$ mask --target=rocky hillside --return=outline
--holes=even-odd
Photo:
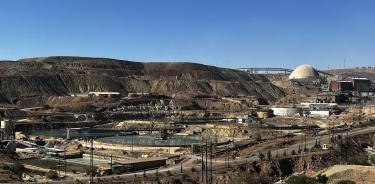
[[[277,100],[284,95],[283,91],[269,82],[267,78],[261,75],[250,75],[244,72],[199,64],[191,63],[144,63],[110,59],[100,58],[72,57],[48,57],[46,58],[38,58],[24,59],[16,61],[4,61],[0,62],[0,102],[14,104],[28,102],[33,103],[43,96],[61,96],[68,95],[72,93],[86,93],[92,91],[117,91],[125,95],[130,92],[150,92],[173,97],[177,95],[185,94],[189,96],[200,95],[209,95],[230,96],[239,95],[254,96],[260,99],[270,102]]]

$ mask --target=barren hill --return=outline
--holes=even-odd
[[[144,63],[102,58],[72,57],[48,57],[44,58],[38,58],[24,59],[16,61],[6,61],[0,62],[0,102],[14,104],[27,102],[32,103],[37,101],[41,96],[62,96],[74,93],[86,93],[92,91],[117,91],[123,94],[131,92],[151,92],[172,97],[178,94],[231,96],[240,95],[253,96],[269,102],[275,101],[284,95],[283,91],[269,82],[267,78],[261,75],[251,75],[245,72],[193,63]]]
[[[375,68],[373,67],[360,67],[362,68],[357,67],[357,68],[338,69],[332,70],[327,71],[330,73],[346,76],[349,77],[363,77],[368,78],[373,81],[375,81]]]

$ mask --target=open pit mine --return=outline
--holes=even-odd
[[[374,165],[375,117],[375,68],[363,68],[320,71],[309,65],[303,64],[295,69],[273,68],[248,68],[230,69],[185,62],[156,63],[136,62],[102,58],[72,57],[43,57],[0,62],[0,182],[51,183],[163,183],[240,183],[247,180],[257,183],[283,183],[300,172],[316,180],[324,178],[326,183],[334,183],[342,179],[360,180],[364,177],[368,177],[366,181],[375,181],[368,173],[375,172],[367,167]]]

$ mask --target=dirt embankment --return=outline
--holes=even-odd
[[[282,90],[269,82],[267,78],[261,75],[251,75],[245,72],[192,63],[145,63],[99,58],[69,57],[48,57],[46,58],[38,58],[28,59],[11,62],[0,62],[0,103],[6,103],[30,105],[34,105],[40,102],[43,96],[62,96],[74,93],[86,93],[92,91],[115,91],[125,94],[132,92],[148,92],[173,97],[180,94],[197,95],[203,95],[234,96],[238,95],[253,96],[263,99],[267,102],[273,102],[285,95]]]

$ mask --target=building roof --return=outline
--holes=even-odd
[[[319,75],[318,71],[317,71],[310,65],[304,64],[299,66],[290,74],[289,79],[304,79],[313,78],[317,78]]]

